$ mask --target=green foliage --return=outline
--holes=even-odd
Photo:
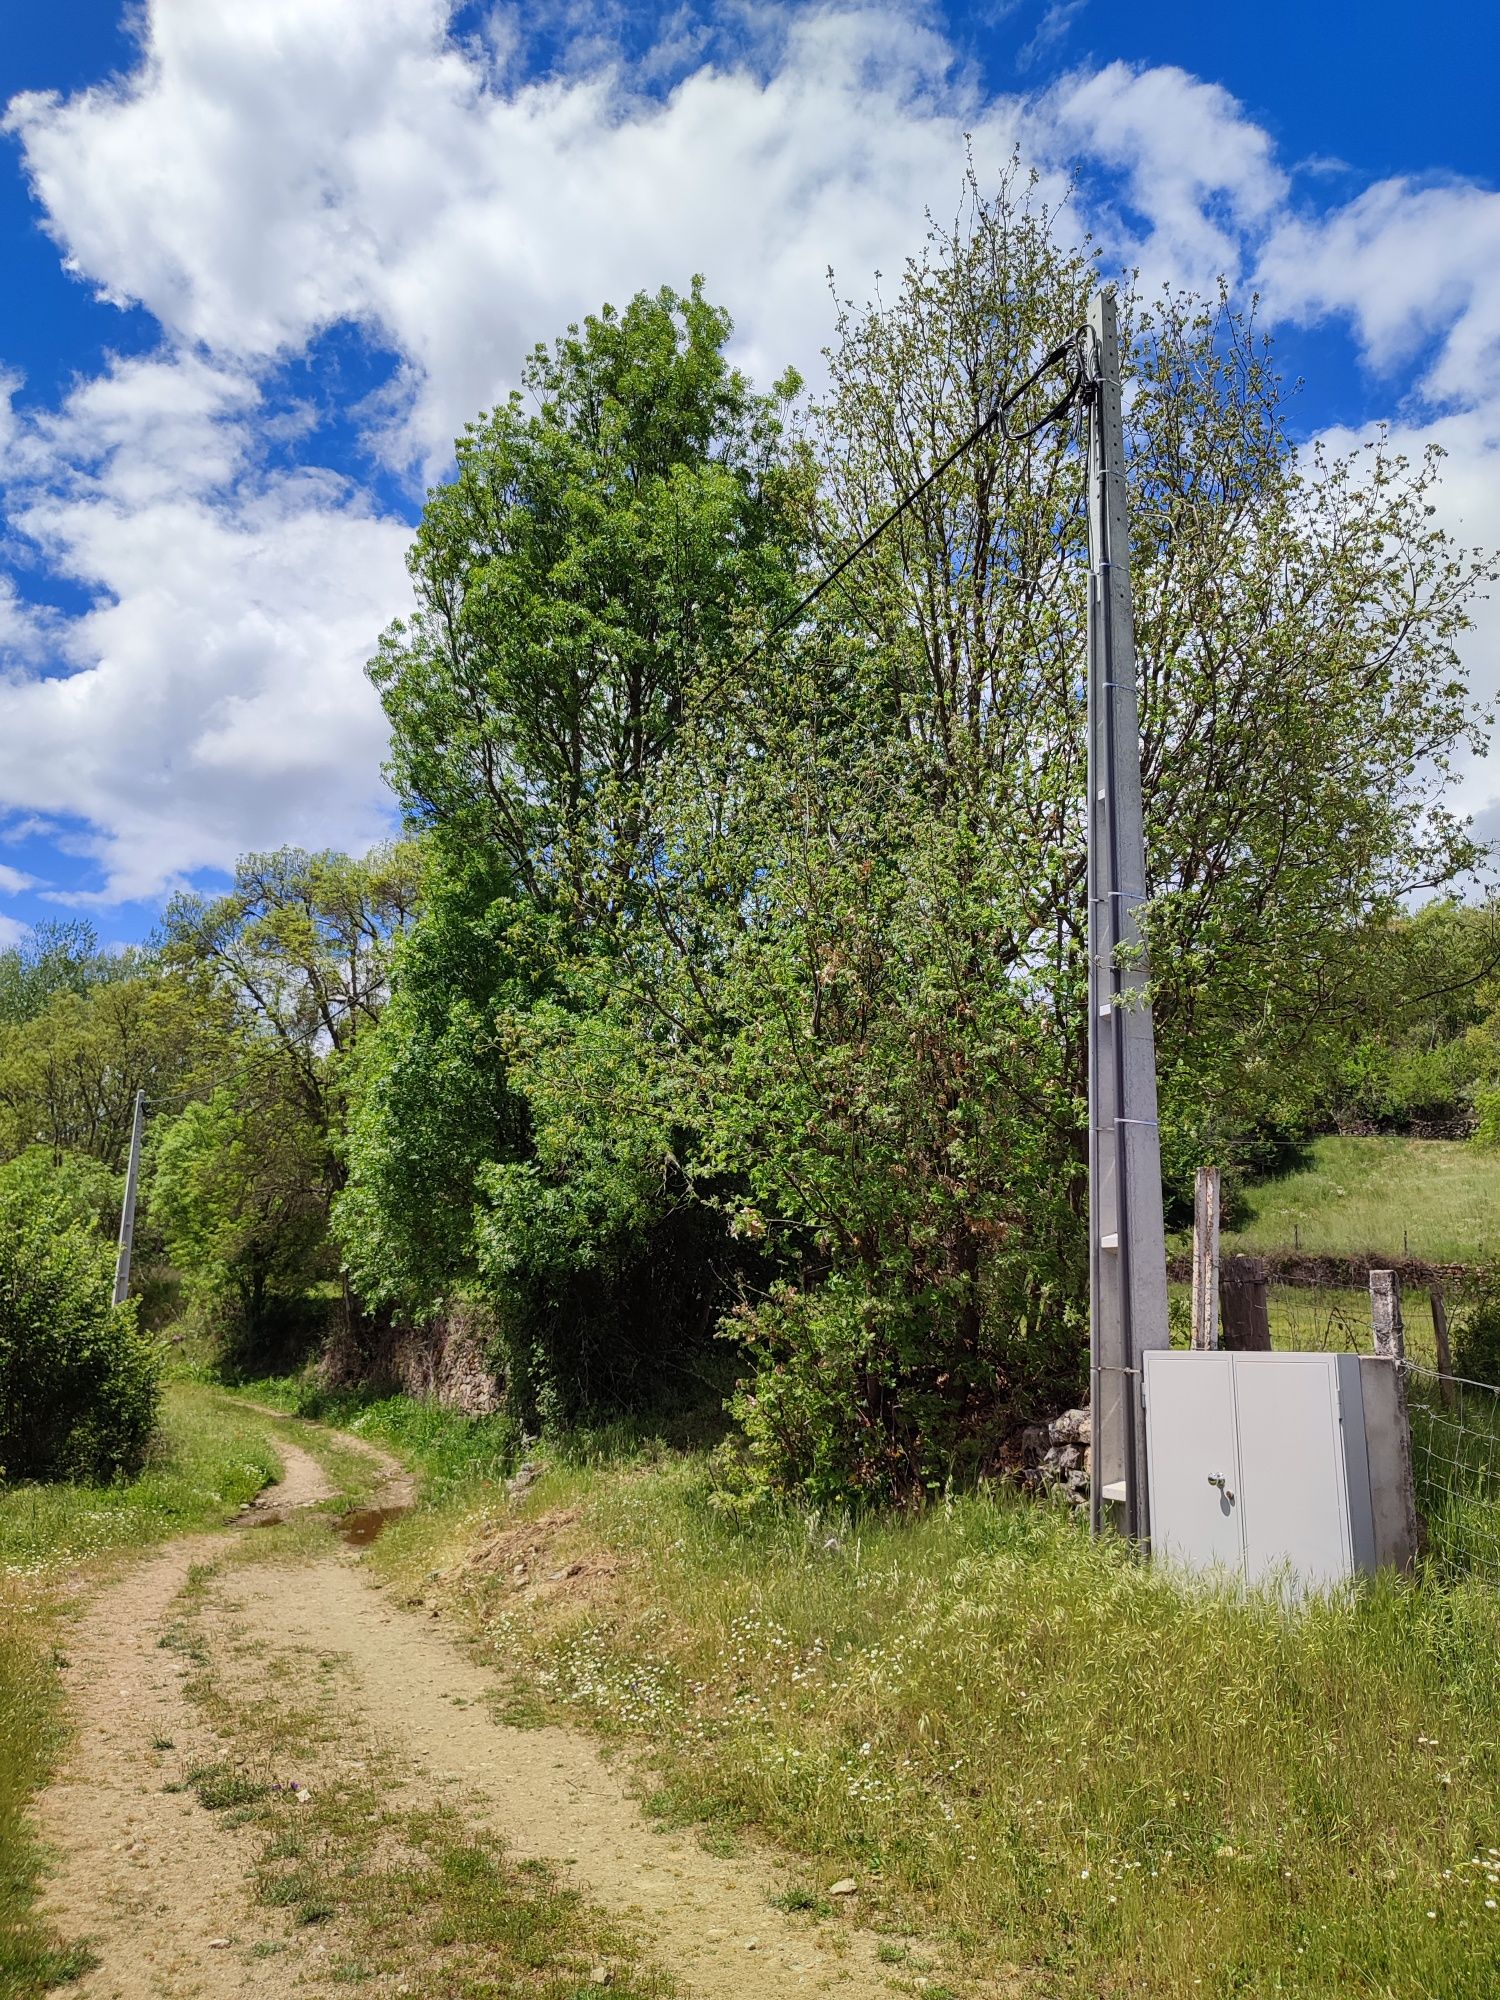
[[[153,1222],[194,1303],[223,1328],[227,1358],[236,1366],[273,1364],[294,1358],[308,1328],[304,1302],[311,1287],[330,1273],[326,1241],[329,1161],[324,1135],[314,1126],[301,1099],[286,1093],[282,1068],[263,1048],[246,1052],[232,1081],[190,1105],[153,1134],[148,1189]]]
[[[796,1262],[798,1298],[735,1325],[767,1328],[744,1408],[776,1476],[825,1482],[834,1461],[852,1466],[850,1490],[919,1493],[945,1468],[985,1463],[1032,1401],[1058,1392],[1080,1350],[1085,1286],[1084,466],[1073,434],[1062,425],[1021,447],[992,432],[922,497],[800,632],[757,662],[741,697],[695,719],[649,792],[659,843],[651,902],[626,944],[644,1062],[666,1062],[697,1147],[689,1163],[748,1187],[750,1221]],[[1300,459],[1284,437],[1279,380],[1256,328],[1232,307],[1127,299],[1131,495],[1153,979],[1168,1163],[1182,1188],[1203,1155],[1250,1165],[1254,1132],[1296,1133],[1364,990],[1369,934],[1412,874],[1447,880],[1471,860],[1472,846],[1431,804],[1427,754],[1473,723],[1452,650],[1480,572],[1432,529],[1426,496],[1435,473],[1375,452],[1359,463]],[[819,472],[815,541],[826,561],[859,541],[1082,310],[1095,273],[1018,181],[931,240],[892,301],[845,313],[810,437]],[[820,1426],[863,1404],[886,1449],[814,1449]]]
[[[1367,1025],[1337,1067],[1335,1088],[1324,1097],[1327,1113],[1340,1124],[1361,1123],[1395,1131],[1421,1123],[1461,1123],[1476,1112],[1482,1119],[1485,1097],[1500,1077],[1500,903],[1474,907],[1439,898],[1411,917],[1400,917],[1369,937],[1369,975],[1365,981]]]
[[[480,1170],[489,1162],[522,1154],[526,1129],[524,1106],[510,1086],[499,1020],[511,1006],[525,1006],[530,991],[513,931],[526,914],[507,897],[508,875],[483,849],[433,870],[425,905],[395,958],[390,1005],[374,1033],[363,1039],[349,1069],[348,1179],[333,1208],[333,1227],[351,1280],[364,1302],[421,1320],[475,1275],[474,1214]]]
[[[619,928],[636,921],[655,832],[642,814],[647,780],[666,754],[695,691],[788,591],[786,484],[774,403],[754,395],[723,357],[730,324],[694,287],[685,298],[666,290],[591,318],[527,364],[530,410],[518,395],[459,440],[457,481],[432,496],[410,561],[421,611],[387,634],[372,672],[393,725],[393,773],[410,814],[438,829],[431,914],[400,957],[391,1019],[358,1065],[348,1188],[337,1221],[353,1279],[371,1298],[427,1313],[455,1283],[476,1283],[494,1310],[510,1397],[525,1420],[554,1422],[591,1400],[629,1396],[711,1329],[725,1283],[713,1260],[726,1239],[717,1216],[697,1209],[678,1163],[671,1101],[636,1059],[634,1014],[609,1008]]]
[[[329,1329],[328,1305],[313,1292],[335,1269],[328,1228],[331,1203],[346,1179],[349,1076],[385,1007],[395,943],[415,913],[423,868],[416,844],[405,842],[374,850],[362,859],[290,848],[241,858],[230,894],[212,901],[188,894],[174,898],[166,914],[161,955],[192,988],[226,1011],[231,1028],[214,1090],[186,1110],[155,1147],[152,1205],[197,1298],[215,1308],[230,1372],[287,1365]]]
[[[170,1101],[195,1088],[220,1042],[225,1023],[212,995],[197,992],[145,957],[117,962],[113,975],[78,989],[64,984],[23,1020],[0,1028],[0,1156],[17,1153],[38,1141],[60,1156],[66,1152],[89,1154],[114,1170],[125,1167],[137,1090],[144,1089],[153,1102]]]
[[[642,837],[638,787],[671,741],[695,684],[741,643],[750,619],[786,582],[779,546],[774,412],[724,360],[730,320],[706,301],[696,279],[689,294],[638,295],[622,314],[607,307],[548,349],[536,348],[510,401],[469,426],[457,443],[457,478],[431,495],[409,562],[421,609],[386,634],[371,670],[392,724],[392,779],[411,814],[492,841],[520,887],[537,902],[573,910],[620,893]]]
[[[0,1026],[13,1027],[36,1017],[58,993],[69,992],[82,996],[93,987],[123,973],[129,961],[100,951],[96,929],[83,918],[37,924],[17,943],[0,951]]]
[[[1452,1349],[1455,1374],[1468,1381],[1500,1386],[1500,1276],[1491,1271],[1487,1279],[1474,1283],[1454,1319],[1452,1330]]]
[[[1098,274],[1018,173],[929,240],[891,298],[841,312],[826,395],[784,439],[776,412],[724,364],[727,323],[695,290],[604,313],[531,361],[529,391],[466,433],[454,484],[432,495],[412,557],[420,614],[388,634],[372,671],[393,725],[393,777],[411,816],[438,829],[435,868],[455,881],[454,923],[428,951],[371,1078],[344,1239],[387,1296],[436,1297],[443,1263],[487,1293],[519,1404],[545,1416],[650,1376],[651,1358],[718,1314],[754,1364],[739,1401],[763,1478],[831,1495],[916,1495],[989,1464],[1016,1423],[1079,1384],[1086,1284],[1085,466],[1075,428],[1058,423],[1022,445],[992,426],[938,482],[926,476],[1083,313]],[[1392,1021],[1424,977],[1430,1014],[1474,938],[1457,916],[1395,922],[1411,883],[1458,880],[1477,850],[1441,806],[1447,757],[1478,728],[1454,651],[1488,567],[1434,526],[1435,460],[1411,467],[1382,442],[1346,461],[1291,446],[1279,376],[1252,314],[1175,294],[1123,300],[1152,976],[1167,1170],[1180,1200],[1205,1156],[1240,1174],[1295,1146],[1322,1105],[1325,1079],[1390,983]],[[437,1137],[520,1110],[430,1171],[403,1159],[397,1115],[432,1082]],[[919,486],[917,502],[788,633],[783,608]],[[1411,1100],[1457,1086],[1456,1059],[1431,1057],[1415,1031],[1401,1086]],[[422,1192],[451,1199],[434,1259],[415,1253]],[[474,852],[506,878],[481,918]],[[1371,944],[1397,927],[1405,985]]]
[[[152,1435],[159,1391],[157,1355],[136,1327],[134,1305],[112,1306],[114,1255],[99,1227],[114,1196],[94,1163],[68,1161],[56,1168],[38,1148],[0,1170],[0,1475],[11,1481],[37,1479],[106,1480],[140,1468]]]

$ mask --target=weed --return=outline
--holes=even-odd
[[[199,1801],[206,1809],[214,1811],[254,1804],[266,1795],[268,1788],[266,1783],[252,1779],[243,1770],[219,1763],[195,1768],[187,1773],[186,1786],[194,1791]]]
[[[833,1912],[831,1903],[807,1887],[792,1887],[771,1898],[773,1906],[787,1913],[809,1913],[819,1918],[829,1918]]]

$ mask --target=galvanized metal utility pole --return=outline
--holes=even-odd
[[[136,1094],[124,1200],[120,1225],[113,1299],[115,1305],[121,1305],[128,1295],[145,1097],[145,1090],[138,1090]]]
[[[1117,1521],[1132,1540],[1148,1541],[1150,1525],[1140,1359],[1145,1349],[1169,1345],[1154,1040],[1136,912],[1146,898],[1138,717],[1117,322],[1114,292],[1104,289],[1091,302],[1088,321],[1087,385],[1090,582],[1088,613],[1088,888],[1092,1442],[1091,1507],[1095,1532]]]

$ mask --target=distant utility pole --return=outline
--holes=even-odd
[[[136,1092],[124,1201],[120,1224],[113,1302],[116,1307],[125,1301],[129,1288],[131,1260],[145,1097],[144,1089]]]
[[[1169,1345],[1164,1235],[1153,1028],[1136,915],[1146,893],[1139,742],[1117,319],[1114,293],[1104,289],[1090,303],[1087,334],[1088,504],[1091,577],[1088,610],[1088,893],[1092,1439],[1091,1512],[1096,1533],[1118,1505],[1127,1537],[1144,1543],[1150,1537],[1141,1377],[1143,1351]]]

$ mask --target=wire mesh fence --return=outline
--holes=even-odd
[[[1408,1360],[1406,1371],[1417,1509],[1426,1528],[1427,1557],[1447,1572],[1480,1574],[1500,1583],[1500,1387],[1440,1374],[1429,1364]]]
[[[1478,1575],[1500,1585],[1500,1386],[1438,1373],[1433,1308],[1427,1291],[1411,1288],[1401,1298],[1407,1356],[1406,1378],[1417,1508],[1425,1527],[1427,1557],[1444,1573]],[[1266,1288],[1272,1347],[1282,1351],[1371,1353],[1373,1346],[1369,1292],[1272,1282]]]

